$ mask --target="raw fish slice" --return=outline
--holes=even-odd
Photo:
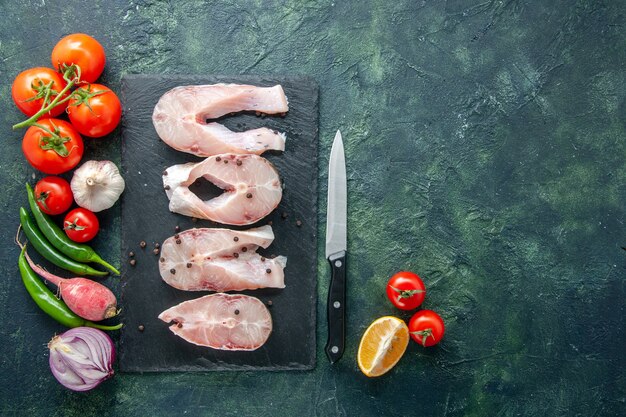
[[[238,231],[226,229],[211,229],[207,228],[187,230],[165,240],[161,247],[161,258],[159,264],[160,275],[166,283],[180,290],[195,291],[236,291],[268,287],[277,288],[284,288],[284,269],[287,259],[283,256],[270,259],[263,258],[255,251],[260,247],[266,248],[272,243],[274,236],[270,225],[244,231]]]
[[[242,132],[234,132],[219,123],[206,123],[206,119],[215,119],[230,113],[242,111],[255,111],[268,114],[284,113],[288,111],[288,101],[281,86],[267,87],[259,87],[247,85],[225,84],[182,86],[168,91],[159,100],[153,112],[153,124],[160,138],[167,144],[177,150],[204,157],[223,153],[260,154],[268,150],[284,150],[285,135],[267,128],[260,128]]]
[[[254,223],[266,216],[277,207],[282,197],[282,188],[277,171],[267,159],[256,155],[223,154],[210,157],[201,162],[176,165],[170,167],[164,172],[163,181],[167,196],[170,200],[169,207],[170,211],[189,216],[231,225],[246,225]],[[188,189],[200,176],[226,191],[222,195],[207,201],[202,200]]]
[[[223,350],[241,350],[248,351],[258,349],[267,341],[272,330],[272,318],[266,306],[257,298],[240,294],[232,295],[221,293],[217,293],[181,303],[161,313],[158,318],[167,323],[174,322],[169,328],[176,335],[193,344]]]

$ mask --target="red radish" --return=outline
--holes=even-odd
[[[113,317],[117,314],[117,310],[116,297],[108,288],[101,284],[86,278],[63,278],[55,275],[47,271],[32,261],[27,252],[25,252],[25,256],[32,269],[39,275],[46,280],[51,282],[58,287],[62,299],[71,310],[82,318],[93,321],[98,321]]]

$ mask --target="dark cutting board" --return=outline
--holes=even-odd
[[[125,324],[120,336],[119,357],[119,370],[129,372],[162,371],[262,370],[308,370],[315,366],[316,341],[317,195],[318,86],[311,78],[301,77],[130,75],[122,79],[122,98],[124,109],[122,132],[122,170],[127,186],[122,198],[122,319]],[[266,255],[285,255],[288,259],[285,275],[286,288],[243,291],[266,303],[273,318],[273,331],[265,345],[255,351],[247,352],[222,351],[193,345],[171,333],[167,324],[156,318],[162,311],[181,302],[203,296],[209,292],[188,292],[175,289],[163,282],[158,271],[158,255],[153,254],[154,246],[174,234],[177,225],[183,230],[195,227],[229,227],[172,213],[168,209],[168,200],[162,188],[162,171],[171,165],[203,159],[170,148],[158,138],[151,121],[153,109],[161,95],[175,86],[220,83],[242,83],[263,86],[281,84],[288,98],[290,111],[285,117],[259,117],[252,114],[239,114],[223,118],[220,122],[233,130],[239,131],[265,126],[288,134],[285,153],[264,154],[276,167],[284,184],[283,198],[277,210],[251,227],[272,223],[275,241],[268,249],[259,251]],[[201,184],[196,190],[202,197],[216,194],[212,186]],[[131,266],[128,260],[129,251],[135,252],[136,266]],[[143,249],[139,246],[142,240],[148,245]]]

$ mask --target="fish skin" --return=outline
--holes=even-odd
[[[159,100],[153,112],[152,121],[158,135],[167,144],[177,150],[204,157],[225,153],[250,154],[261,154],[268,150],[284,151],[286,135],[264,127],[242,132],[234,132],[217,122],[206,122],[226,115],[242,111],[254,111],[266,114],[282,114],[289,111],[288,102],[281,85],[266,87],[232,84],[215,84],[211,85],[180,86],[167,91]]]
[[[270,312],[264,304],[257,298],[241,294],[231,294],[218,293],[183,302],[162,312],[158,318],[166,323],[173,323],[169,328],[176,335],[193,344],[221,350],[255,351],[266,342],[272,331],[272,320]]]
[[[266,159],[257,155],[222,154],[209,157],[198,163],[190,163],[175,165],[166,169],[163,175],[164,188],[170,201],[169,206],[170,211],[188,216],[209,220],[228,225],[250,225],[265,217],[277,207],[282,197],[282,187],[278,173],[273,165]],[[222,195],[204,202],[188,189],[200,176],[226,191]]]
[[[251,290],[268,287],[275,288],[284,288],[284,269],[287,261],[287,257],[264,258],[255,251],[260,247],[266,248],[272,243],[274,236],[271,226],[267,225],[257,228],[241,231],[211,228],[194,228],[179,233],[165,240],[161,246],[161,256],[159,264],[159,271],[162,278],[166,283],[175,288],[188,291],[232,291]]]

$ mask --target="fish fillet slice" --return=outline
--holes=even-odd
[[[167,196],[170,200],[169,207],[170,211],[188,216],[210,220],[229,225],[246,225],[254,223],[264,217],[277,207],[282,197],[282,188],[277,171],[267,159],[256,155],[223,154],[210,157],[201,162],[176,165],[170,167],[164,172],[163,181]],[[222,195],[207,201],[202,200],[188,189],[201,176],[226,191]]]
[[[243,111],[255,111],[267,114],[279,114],[288,112],[288,101],[281,86],[265,87],[231,84],[216,84],[212,85],[182,86],[168,91],[160,98],[154,110],[152,120],[158,135],[167,144],[177,150],[204,157],[223,153],[260,154],[268,150],[284,150],[285,142],[285,135],[267,128],[260,128],[242,132],[234,132],[216,122],[206,123],[206,119],[215,119],[231,113]]]
[[[259,247],[266,248],[273,242],[274,235],[270,225],[244,231],[204,228],[187,230],[165,240],[162,245],[159,269],[161,276],[166,283],[180,290],[195,291],[236,291],[268,287],[277,288],[284,288],[284,269],[287,261],[287,257],[264,258],[255,252]]]
[[[236,350],[249,351],[258,349],[266,342],[272,332],[272,318],[266,306],[257,298],[240,294],[232,295],[221,293],[217,293],[181,303],[163,312],[157,317],[167,323],[173,323],[169,328],[176,335],[193,344],[223,350]]]

